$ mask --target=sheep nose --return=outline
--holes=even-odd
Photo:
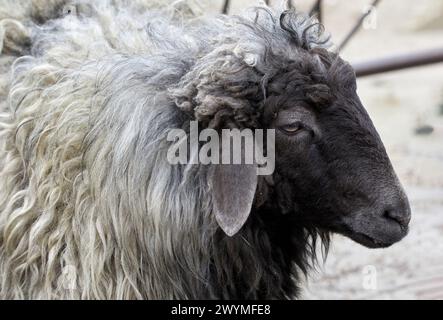
[[[384,213],[384,217],[388,219],[392,220],[398,223],[402,228],[406,228],[408,225],[410,221],[411,217],[411,210],[409,205],[406,201],[406,203],[402,203],[398,205],[393,206],[389,206],[385,209]]]

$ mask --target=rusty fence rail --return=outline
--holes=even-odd
[[[424,66],[426,65],[443,62],[443,47],[439,48],[421,51],[411,53],[394,55],[372,60],[368,61],[354,63],[353,66],[356,73],[357,77],[362,77],[382,73],[414,67]]]

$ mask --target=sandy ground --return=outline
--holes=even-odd
[[[335,236],[328,259],[307,282],[303,298],[311,299],[443,299],[443,64],[363,78],[358,81],[359,93],[385,144],[394,166],[409,196],[413,213],[409,235],[401,242],[387,249],[369,250],[341,236]],[[381,2],[376,12],[376,21],[374,25],[369,24],[349,44],[343,52],[343,57],[353,63],[386,55],[443,46],[443,2],[438,0],[386,0]],[[366,0],[324,0],[324,24],[336,43],[340,42],[370,1]],[[231,12],[238,12],[256,1],[232,0]],[[299,9],[304,10],[312,6],[313,0],[294,1]],[[434,131],[429,134],[417,135],[415,130],[424,126],[431,126]],[[213,8],[221,8],[221,1],[212,1]],[[270,3],[277,6],[277,0]]]

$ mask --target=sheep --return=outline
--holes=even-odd
[[[329,49],[330,40],[316,20],[292,9],[275,11],[265,6],[253,8],[241,16],[174,18],[155,10],[138,11],[128,2],[123,9],[110,0],[62,2],[77,9],[73,12],[62,6],[46,20],[28,23],[16,19],[4,33],[3,46],[8,68],[1,69],[3,101],[0,128],[0,297],[6,299],[286,299],[301,297],[300,280],[316,263],[316,244],[321,243],[326,252],[332,233],[342,234],[370,248],[388,247],[407,235],[410,216],[408,200],[394,171],[381,140],[357,95],[355,75],[351,66]],[[272,174],[256,176],[256,165],[190,164],[171,164],[166,160],[168,151],[176,142],[166,139],[171,129],[189,130],[190,121],[197,121],[200,128],[272,129],[275,134],[275,169]]]

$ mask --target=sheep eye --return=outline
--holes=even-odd
[[[293,135],[302,131],[303,127],[303,126],[298,123],[293,123],[295,124],[291,124],[280,127],[281,130],[285,133],[289,135]]]

